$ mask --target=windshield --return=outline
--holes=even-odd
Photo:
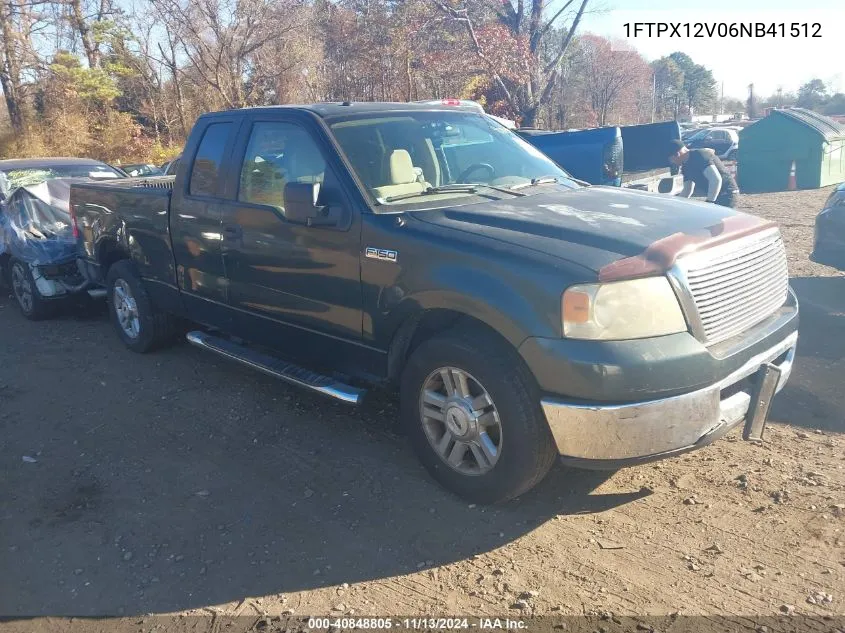
[[[164,173],[159,167],[149,164],[142,164],[138,165],[125,165],[121,168],[131,177],[154,176],[163,175]]]
[[[482,199],[501,198],[538,192],[544,187],[557,185],[569,188],[578,186],[569,175],[538,150],[500,124],[480,113],[429,111],[425,112],[401,112],[347,117],[331,123],[332,131],[355,172],[378,206],[424,208],[452,206],[457,202],[472,203]]]
[[[12,169],[0,172],[0,191],[5,195],[22,186],[30,186],[58,178],[69,178],[80,177],[96,179],[108,179],[125,177],[121,173],[105,164],[76,164],[74,165],[47,165],[18,169]]]

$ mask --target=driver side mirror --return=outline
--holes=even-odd
[[[339,210],[329,206],[322,206],[317,204],[321,187],[320,183],[308,183],[290,182],[285,185],[283,193],[284,213],[286,219],[291,222],[308,226],[334,226],[338,224]]]

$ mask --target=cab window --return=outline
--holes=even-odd
[[[206,128],[196,154],[192,168],[189,187],[190,194],[194,196],[215,196],[220,178],[220,170],[232,127],[231,123],[213,123]]]
[[[326,171],[326,159],[309,133],[298,125],[282,122],[257,122],[253,124],[240,175],[238,198],[240,202],[268,205],[283,209],[283,197],[285,184],[293,182],[304,183],[323,183]]]

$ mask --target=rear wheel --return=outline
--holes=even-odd
[[[9,277],[14,296],[23,315],[29,320],[40,320],[46,318],[52,314],[52,307],[48,301],[40,296],[30,266],[26,263],[13,258],[9,263]]]
[[[172,342],[176,333],[175,321],[172,316],[160,310],[151,302],[141,281],[130,262],[123,260],[112,265],[107,275],[106,284],[110,316],[118,335],[128,348],[139,353],[144,353]]]
[[[447,332],[424,342],[414,351],[403,373],[401,391],[402,418],[415,451],[426,468],[441,485],[470,501],[482,503],[502,502],[522,494],[540,482],[553,464],[555,456],[554,443],[539,404],[539,393],[533,378],[513,349],[491,334],[465,329]]]

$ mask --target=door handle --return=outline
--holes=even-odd
[[[225,225],[223,228],[223,237],[224,241],[236,241],[242,239],[242,229],[240,225]]]

